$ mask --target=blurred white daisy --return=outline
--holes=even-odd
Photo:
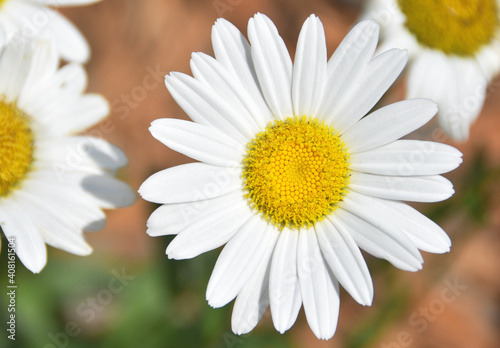
[[[73,135],[94,125],[108,114],[109,108],[105,99],[98,95],[83,94],[87,82],[86,73],[80,64],[69,64],[58,70],[59,59],[52,44],[53,40],[41,40],[34,44],[28,41],[13,45],[9,44],[1,51],[0,62],[0,226],[7,239],[15,239],[16,253],[24,265],[33,272],[38,273],[46,263],[46,244],[79,255],[87,255],[93,250],[84,240],[82,230],[101,229],[106,217],[100,208],[112,208],[130,205],[135,199],[135,194],[126,184],[112,177],[116,170],[128,162],[121,150],[103,140],[88,136]]]
[[[351,31],[327,63],[324,28],[316,16],[306,20],[299,36],[294,65],[275,26],[265,15],[257,14],[248,24],[249,43],[233,25],[220,18],[211,32],[215,58],[195,52],[190,63],[195,78],[175,72],[166,77],[166,84],[173,97],[195,122],[172,119],[154,120],[150,129],[153,136],[169,147],[202,162],[181,165],[156,173],[145,181],[139,191],[145,200],[163,204],[148,219],[148,233],[153,236],[178,234],[166,249],[169,258],[180,259],[191,258],[227,243],[218,259],[208,285],[207,300],[212,307],[222,307],[236,297],[232,318],[232,330],[239,335],[254,329],[269,304],[275,328],[281,333],[292,327],[303,303],[308,324],[319,339],[330,339],[336,330],[339,307],[339,283],[362,305],[371,305],[373,296],[372,281],[359,247],[407,271],[420,270],[423,260],[418,249],[438,253],[449,251],[450,240],[440,227],[401,201],[431,202],[445,200],[453,194],[452,184],[438,174],[454,169],[461,163],[461,153],[449,146],[431,142],[397,139],[423,125],[438,111],[431,100],[408,100],[384,107],[364,117],[399,75],[407,60],[407,52],[395,49],[372,58],[378,41],[378,25],[372,21],[362,22]]]
[[[480,113],[486,96],[488,83],[500,70],[500,9],[498,0],[446,0],[442,1],[426,0],[415,1],[407,0],[372,0],[367,2],[365,17],[377,20],[381,26],[381,52],[394,47],[408,49],[410,61],[407,83],[407,97],[412,98],[418,97],[431,98],[437,102],[440,110],[438,119],[441,126],[448,135],[455,140],[464,141],[468,138],[470,126]]]
[[[5,32],[5,40],[0,45],[3,45],[14,37],[15,40],[30,39],[34,39],[39,36],[42,31],[49,31],[56,43],[56,48],[59,56],[67,61],[72,62],[84,63],[89,59],[90,53],[90,48],[85,38],[74,25],[58,12],[50,7],[77,6],[91,4],[101,0],[0,0],[0,28]]]

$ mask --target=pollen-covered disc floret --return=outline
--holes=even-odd
[[[447,54],[462,56],[472,56],[493,39],[498,28],[499,21],[498,16],[498,6],[496,0],[445,0],[441,1],[429,0],[398,0],[398,4],[406,19],[405,26],[417,39],[423,45],[431,48],[440,50]]]
[[[28,171],[33,160],[33,135],[30,128],[28,117],[13,103],[8,103],[0,99],[0,197],[7,195],[25,176]]]
[[[249,143],[244,163],[243,176],[247,199],[251,202],[251,206],[257,210],[269,221],[281,228],[285,227],[294,228],[308,227],[321,220],[326,215],[332,212],[345,193],[349,180],[348,154],[342,141],[334,129],[309,117],[289,117],[282,121],[273,121]]]

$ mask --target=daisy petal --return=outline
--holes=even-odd
[[[292,98],[295,115],[306,115],[310,117],[315,117],[322,99],[326,82],[326,71],[327,67],[326,54],[326,42],[323,25],[317,16],[311,15],[305,22],[302,28],[299,36],[293,69],[292,88]]]
[[[269,111],[263,115],[250,94],[247,93],[247,89],[240,82],[237,77],[228,70],[215,59],[208,55],[203,53],[192,53],[191,68],[195,78],[214,90],[219,95],[223,95],[226,102],[232,109],[234,117],[245,118],[249,126],[253,132],[258,133],[259,129],[264,127],[273,119]]]
[[[82,182],[82,188],[96,199],[101,207],[106,208],[119,208],[128,206],[135,202],[136,198],[135,192],[124,182],[109,176],[94,176],[87,176]]]
[[[159,119],[152,122],[149,129],[152,135],[158,140],[170,148],[192,158],[215,166],[232,167],[239,167],[241,161],[242,155],[239,149],[240,145],[231,138],[220,132],[215,128],[187,121],[174,119]]]
[[[127,158],[121,149],[99,138],[87,136],[73,136],[61,138],[41,141],[37,143],[37,149],[38,155],[42,160],[60,164],[74,170],[78,170],[88,167],[94,167],[114,171],[126,165],[128,161]]]
[[[345,70],[341,68],[341,65],[347,63],[344,61],[354,60],[351,58],[362,59],[366,63],[371,59],[377,46],[379,31],[379,27],[374,20],[363,20],[354,26],[345,37],[329,59],[327,67],[328,78],[331,79],[332,75],[340,73]]]
[[[219,206],[224,207],[229,204],[234,204],[235,201],[239,201],[242,193],[237,191],[217,198],[193,202],[170,204],[166,204],[159,207],[153,212],[147,222],[147,233],[153,237],[167,235],[176,235],[192,223],[200,219],[206,218],[213,214],[213,209],[218,210]]]
[[[51,29],[51,32],[55,37],[60,54],[62,58],[68,61],[73,62],[83,63],[87,62],[90,56],[90,48],[85,38],[72,23],[56,11],[46,8],[43,10],[46,11],[48,15],[51,19],[48,25]]]
[[[60,115],[57,119],[57,123],[53,122],[56,126],[49,134],[54,135],[69,135],[81,132],[96,124],[107,116],[110,110],[107,100],[101,96],[96,94],[86,94],[67,104],[63,104],[59,106],[56,115]]]
[[[212,89],[208,87],[201,82],[187,75],[181,73],[173,72],[165,77],[165,83],[172,96],[193,121],[205,125],[214,127],[229,136],[233,137],[241,142],[245,142],[253,136],[252,130],[253,126],[249,121],[235,116],[234,112],[227,104],[223,98]]]
[[[264,314],[269,305],[269,287],[270,259],[271,253],[261,260],[259,265],[250,279],[243,287],[236,299],[234,304],[231,321],[232,329],[234,333],[239,335],[247,333],[254,329]]]
[[[275,228],[268,226],[267,222],[258,215],[254,215],[247,221],[230,241],[226,245],[219,256],[209,281],[206,294],[206,298],[210,306],[217,308],[225,305],[236,297],[245,283],[249,280],[257,268],[261,259],[268,258],[273,250],[280,233]]]
[[[105,215],[96,203],[95,198],[88,194],[82,194],[82,188],[72,183],[66,184],[65,182],[54,180],[54,173],[39,173],[33,178],[28,180],[24,184],[26,191],[38,197],[43,197],[50,198],[51,203],[62,216],[66,216],[79,226],[86,230],[92,226],[91,230],[97,230],[104,227],[105,219]]]
[[[339,212],[338,220],[336,225],[346,229],[350,232],[357,244],[362,248],[373,255],[387,260],[395,266],[404,270],[415,271],[422,268],[423,259],[418,250],[412,242],[405,234],[401,233],[400,229],[377,210],[377,207],[371,208],[370,201],[364,199],[363,195],[354,195],[346,197]]]
[[[487,82],[479,66],[459,57],[450,57],[441,53],[431,51],[421,55],[416,59],[409,72],[408,85],[408,97],[415,96],[434,99],[439,105],[440,109],[438,119],[441,126],[449,136],[458,141],[465,141],[468,137],[470,124],[476,119],[482,108],[486,94]]]
[[[6,45],[1,53],[0,66],[0,92],[8,101],[12,101],[16,100],[24,86],[29,73],[33,57],[33,49],[31,43],[27,40],[21,40],[18,44],[14,45],[15,44]]]
[[[448,172],[458,167],[462,163],[461,152],[448,145],[428,141],[406,140],[399,140],[375,149],[359,153],[355,153],[350,156],[350,169],[355,171],[381,175],[403,176],[432,175],[440,174]]]
[[[313,229],[308,230],[302,229],[299,234],[297,253],[298,276],[304,309],[307,321],[317,338],[322,339],[330,339],[334,335],[337,325],[339,308],[340,304],[338,283],[326,266],[324,259],[323,259],[316,235]]]
[[[293,115],[293,111],[291,95],[292,61],[283,40],[279,35],[278,31],[273,22],[265,15],[259,13],[249,20],[248,29],[248,35],[251,45],[251,52],[256,72],[261,90],[268,105],[276,119],[282,119]]]
[[[328,62],[328,71],[327,76],[329,77],[318,114],[325,122],[330,124],[342,134],[345,130],[342,126],[352,115],[346,115],[341,113],[343,106],[351,104],[358,105],[359,101],[358,96],[361,88],[360,81],[367,64],[371,60],[377,44],[379,30],[377,24],[373,21],[363,21],[356,25],[349,33],[339,46]]]
[[[297,273],[297,255],[298,231],[285,228],[280,234],[279,238],[274,251],[271,263],[269,287],[270,291],[270,303],[273,323],[277,331],[283,333],[291,327],[296,320],[302,303],[299,283]]]
[[[43,32],[38,40],[35,42],[33,50],[33,57],[30,68],[30,72],[24,84],[24,87],[19,96],[19,102],[21,106],[24,95],[35,87],[47,87],[45,83],[40,84],[40,81],[50,80],[58,76],[61,72],[65,70],[65,66],[58,71],[59,63],[59,57],[52,38],[48,32]],[[79,93],[83,93],[83,90],[78,92]],[[46,103],[51,101],[45,100]]]
[[[405,50],[392,49],[377,56],[368,63],[359,80],[359,86],[355,96],[351,102],[344,102],[338,105],[336,112],[338,116],[332,121],[335,128],[342,133],[350,128],[372,109],[397,78],[405,66],[409,56]]]
[[[200,202],[195,202],[172,204],[166,204],[159,207],[151,214],[147,222],[147,234],[153,237],[168,235],[175,235],[185,228],[202,214],[202,207],[204,207],[207,202],[204,201]]]
[[[424,99],[412,99],[403,101],[389,105],[375,111],[361,120],[341,136],[343,140],[349,149],[350,153],[360,152],[372,149],[388,144],[413,131],[425,124],[435,115],[438,109],[436,104],[430,100]]]
[[[450,251],[451,240],[441,227],[425,216],[413,208],[402,202],[393,201],[371,198],[371,204],[380,206],[380,211],[385,212],[385,216],[393,222],[397,226],[406,233],[410,240],[414,243],[416,247],[424,251],[434,253],[444,253]]]
[[[47,257],[45,244],[37,227],[28,214],[25,213],[22,202],[14,202],[12,195],[8,201],[3,201],[0,205],[0,225],[4,234],[8,240],[14,238],[15,240],[15,250],[17,255],[26,268],[34,273],[38,273],[42,270],[46,263]]]
[[[259,86],[251,55],[251,49],[247,40],[235,26],[223,18],[219,18],[213,27],[212,32],[212,40],[215,57],[228,71],[240,81],[241,86],[244,86],[255,104],[256,111],[252,114],[261,128],[265,127],[273,118],[272,114],[265,101]]]
[[[332,272],[335,277],[357,302],[363,305],[371,305],[373,298],[373,285],[371,277],[365,261],[358,247],[350,235],[344,229],[335,227],[335,219],[330,220],[326,219],[322,222],[316,223],[315,228],[316,233],[321,252]]]
[[[190,163],[171,168],[155,173],[144,182],[139,189],[140,195],[145,199],[151,202],[158,203],[179,203],[203,200],[218,197],[224,195],[241,187],[240,170],[233,168],[219,167],[201,163]]]
[[[30,211],[31,218],[37,221],[38,226],[45,243],[53,247],[78,255],[84,256],[92,253],[92,248],[87,243],[84,238],[80,227],[68,218],[68,216],[61,214],[59,209],[46,200],[34,195],[30,195],[23,192],[18,192],[19,197],[23,197],[23,206],[26,211]]]
[[[42,4],[52,6],[75,6],[86,5],[94,3],[101,1],[102,0],[31,0],[32,2],[36,2]]]
[[[234,236],[241,227],[253,214],[245,200],[239,194],[227,195],[227,196],[216,204],[212,203],[204,214],[189,225],[176,236],[167,248],[166,253],[170,259],[183,259],[192,258],[210,250],[217,248],[224,244]]]
[[[351,173],[349,188],[363,194],[386,199],[419,202],[437,202],[445,200],[452,196],[454,192],[453,186],[450,181],[443,177],[438,175],[430,176],[420,176],[412,177],[375,175],[356,172]]]

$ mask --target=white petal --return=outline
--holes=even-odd
[[[218,211],[220,207],[240,201],[243,196],[243,192],[237,191],[226,195],[216,198],[193,202],[170,204],[166,204],[159,207],[152,213],[147,222],[147,233],[153,237],[165,235],[175,235],[197,220],[206,218]]]
[[[299,237],[297,251],[297,261],[299,281],[306,318],[311,329],[318,339],[330,339],[334,334],[336,330],[340,303],[338,282],[332,275],[326,265],[321,252],[316,235],[313,229],[307,230],[302,229],[299,233]]]
[[[270,292],[269,296],[273,323],[277,331],[283,333],[291,327],[296,320],[302,303],[301,299],[301,295],[297,272],[297,257],[298,231],[285,228],[281,233],[277,243],[273,254],[270,273],[269,288]]]
[[[316,15],[311,15],[305,22],[301,30],[298,40],[293,69],[292,88],[292,98],[295,115],[301,116],[306,115],[310,117],[315,117],[323,97],[326,81],[326,71],[327,67],[326,54],[326,44],[324,30],[322,23]]]
[[[109,114],[109,105],[106,99],[100,95],[94,94],[85,94],[67,104],[61,104],[59,107],[60,116],[57,121],[57,130],[54,131],[54,134],[66,135],[79,133],[98,123]]]
[[[450,181],[443,177],[438,175],[430,176],[413,176],[408,177],[375,175],[356,172],[351,173],[349,188],[363,194],[381,198],[396,200],[420,202],[436,202],[445,200],[451,197],[454,193],[453,186]]]
[[[251,45],[251,52],[255,69],[263,95],[268,105],[276,119],[282,119],[293,116],[293,111],[291,95],[292,62],[289,54],[284,42],[280,36],[277,29],[271,20],[265,15],[259,13],[249,20],[248,29],[248,35]]]
[[[447,234],[437,224],[413,208],[401,202],[371,198],[371,204],[381,206],[381,211],[386,212],[385,215],[392,222],[402,230],[403,230],[416,247],[424,251],[434,253],[442,253],[450,251],[451,241]]]
[[[159,207],[151,214],[147,222],[147,234],[153,237],[167,235],[173,235],[178,233],[203,214],[205,205],[210,203],[211,199],[206,201],[172,204],[166,204]]]
[[[245,143],[254,136],[252,131],[253,127],[246,119],[235,117],[237,116],[221,95],[217,94],[214,90],[208,87],[201,82],[187,75],[181,73],[173,72],[165,77],[165,83],[172,96],[193,121],[204,125],[211,126],[232,137],[240,142]]]
[[[60,87],[62,89],[69,95],[72,94],[80,94],[84,92],[87,86],[88,81],[86,72],[83,66],[79,64],[74,63],[70,63],[65,65],[58,70],[53,78]]]
[[[335,212],[335,225],[348,231],[359,246],[369,253],[377,257],[385,259],[392,263],[394,266],[407,271],[416,271],[422,268],[423,260],[418,250],[408,237],[403,233],[393,224],[388,220],[378,215],[378,211],[370,208],[367,201],[346,198],[342,204],[342,208]]]
[[[60,214],[65,216],[82,228],[86,230],[97,230],[104,227],[106,217],[96,202],[94,197],[84,192],[82,188],[74,183],[67,183],[63,181],[54,180],[53,174],[49,173],[38,172],[33,177],[26,180],[23,184],[23,189],[30,193],[39,197],[47,197],[57,209]]]
[[[31,63],[29,76],[24,84],[23,92],[21,94],[19,102],[21,106],[24,94],[35,87],[39,87],[41,81],[43,85],[50,83],[48,82],[58,74],[59,58],[53,39],[50,33],[44,32],[38,37],[34,43],[33,54],[33,59]]]
[[[30,66],[33,59],[33,49],[31,43],[27,40],[21,40],[18,44],[11,43],[6,45],[0,57],[0,93],[10,102],[16,101],[20,94],[30,71]]]
[[[17,195],[23,198],[23,209],[30,212],[30,216],[36,223],[45,242],[53,247],[78,255],[88,255],[92,252],[92,248],[88,245],[83,236],[81,227],[79,226],[67,216],[62,214],[59,208],[44,198],[21,191]]]
[[[173,167],[156,173],[151,176],[143,183],[139,189],[140,195],[146,200],[156,203],[177,203],[197,201],[218,197],[241,188],[240,169],[236,168],[218,167],[200,163],[191,163]]]
[[[333,273],[335,277],[357,302],[364,305],[371,305],[373,298],[373,285],[371,277],[365,261],[358,247],[350,235],[344,229],[335,227],[335,217],[333,216],[331,221],[327,219],[314,225],[319,244],[322,254]]]
[[[360,59],[365,62],[368,62],[372,57],[377,45],[379,33],[379,25],[373,20],[363,20],[355,25],[349,32],[339,45],[330,58],[328,62],[328,77],[331,78],[331,76],[342,72],[343,70],[340,66],[350,60]]]
[[[108,169],[114,171],[126,165],[127,159],[123,151],[104,140],[95,137],[85,136],[72,136],[67,137],[42,141],[37,142],[36,151],[38,157],[42,160],[60,164],[62,168],[66,166],[68,170],[79,170],[88,167],[95,167]]]
[[[247,92],[247,86],[242,85],[238,78],[231,71],[227,69],[215,59],[203,53],[192,53],[191,68],[195,78],[214,90],[218,94],[224,97],[226,103],[230,106],[235,117],[244,118],[252,130],[257,133],[260,128],[263,128],[273,119],[268,109],[263,115],[253,99],[252,95]]]
[[[207,288],[206,297],[210,306],[217,308],[225,305],[235,298],[245,284],[257,269],[262,258],[268,258],[273,250],[279,235],[277,231],[258,215],[254,215],[246,222],[230,241],[226,245],[219,256],[209,281]]]
[[[413,131],[425,124],[437,113],[437,105],[430,100],[424,99],[414,99],[412,100],[406,100],[389,105],[377,110],[361,120],[342,135],[342,139],[348,147],[350,153],[360,152],[372,149],[388,144]]]
[[[37,41],[35,53],[35,65],[31,70],[29,78],[19,99],[19,106],[21,107],[40,123],[50,125],[54,123],[58,124],[61,117],[64,122],[68,118],[67,109],[72,107],[74,103],[79,103],[78,99],[85,89],[87,84],[87,77],[84,68],[78,64],[67,64],[58,71],[59,59],[52,43],[52,45],[43,41]],[[107,115],[109,111],[106,104],[106,110],[103,116]],[[70,109],[69,113],[73,114],[74,110]],[[81,111],[77,109],[77,114]]]
[[[429,98],[435,100],[439,105],[440,110],[438,119],[440,124],[449,136],[458,141],[465,141],[468,136],[470,125],[478,115],[484,102],[488,81],[482,73],[481,69],[474,60],[452,57],[433,51],[427,51],[416,59],[409,72],[408,81],[408,96]]]
[[[39,2],[37,3],[53,6],[77,6],[91,4],[101,1],[102,0],[30,0],[33,2]]]
[[[241,227],[253,214],[248,205],[241,195],[234,194],[226,196],[215,204],[212,202],[203,215],[196,220],[179,233],[169,245],[166,252],[170,259],[183,259],[192,258],[200,254],[219,247],[232,238]]]
[[[99,176],[95,175],[86,177],[81,184],[84,190],[94,197],[99,203],[100,207],[107,208],[117,208],[129,206],[135,202],[136,198],[135,192],[124,182],[109,176]]]
[[[367,64],[359,78],[358,89],[352,93],[352,95],[343,100],[337,102],[335,111],[337,116],[333,121],[332,126],[342,133],[350,128],[372,109],[397,78],[403,69],[407,61],[407,51],[394,49],[383,53],[377,56]]]
[[[254,329],[264,314],[269,305],[269,284],[270,262],[271,252],[266,257],[262,258],[258,267],[248,282],[244,286],[236,298],[232,313],[231,324],[233,332],[239,335],[247,333]],[[280,233],[275,229],[274,233]]]
[[[29,212],[25,212],[22,206],[22,202],[14,202],[13,196],[10,196],[7,202],[4,198],[0,204],[0,225],[4,234],[8,240],[14,237],[15,241],[15,250],[17,255],[24,266],[34,273],[38,273],[42,270],[46,263],[47,257],[45,244],[38,228],[35,223],[30,217]]]
[[[428,175],[434,175],[448,172],[458,167],[462,161],[462,154],[454,148],[448,145],[428,141],[406,140],[399,140],[375,149],[359,153],[351,154],[349,161],[349,167],[351,170],[373,174],[399,176]]]
[[[234,167],[239,167],[242,159],[242,150],[237,142],[233,139],[220,132],[215,128],[187,121],[175,119],[159,119],[152,122],[149,130],[154,137],[170,148],[192,158],[215,166]]]
[[[339,46],[328,62],[328,71],[327,76],[329,77],[318,114],[326,122],[332,125],[335,129],[341,133],[344,131],[343,124],[347,122],[350,123],[350,115],[341,114],[342,104],[346,104],[360,102],[357,98],[357,92],[365,86],[360,86],[359,82],[362,77],[368,63],[371,59],[375,50],[377,44],[379,29],[377,24],[373,21],[363,21],[356,25],[349,33]]]
[[[458,141],[466,141],[468,138],[470,125],[476,120],[482,109],[486,96],[488,81],[481,73],[481,68],[473,62],[460,59],[453,61],[453,64],[448,68],[451,70],[450,75],[454,76],[454,80],[450,79],[448,89],[445,97],[436,100],[440,107],[438,118],[440,125],[451,138]],[[453,87],[456,87],[456,93],[453,93]]]
[[[259,85],[251,56],[251,49],[249,43],[240,31],[231,23],[220,17],[212,28],[212,40],[215,57],[231,74],[240,81],[241,86],[243,86],[251,97],[255,105],[256,110],[253,115],[256,119],[260,116],[258,123],[262,129],[274,118],[265,101]]]
[[[70,62],[74,62],[83,63],[87,62],[90,56],[90,48],[85,38],[73,24],[57,12],[47,8],[44,11],[51,17],[48,25],[52,32],[57,43],[57,47],[62,58]]]

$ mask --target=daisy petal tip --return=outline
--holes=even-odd
[[[238,324],[232,323],[231,326],[232,326],[231,328],[234,334],[240,336],[249,333],[252,329],[253,328],[247,329],[249,328],[244,328]]]
[[[360,21],[355,27],[364,32],[365,32],[371,36],[376,36],[378,39],[379,33],[379,25],[375,20],[371,19]]]
[[[47,261],[46,258],[43,260],[35,260],[35,262],[28,261],[30,262],[23,261],[24,266],[33,273],[36,274],[40,273],[43,269],[45,266]]]
[[[174,254],[170,248],[170,244],[168,248],[167,246],[166,252],[165,252],[167,256],[168,260],[177,259],[174,255]]]
[[[85,243],[85,245],[80,251],[79,255],[82,256],[87,256],[93,253],[93,249],[89,244]]]

